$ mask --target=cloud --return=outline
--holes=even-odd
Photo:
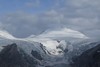
[[[5,27],[5,29],[12,33],[12,34],[16,36],[23,37],[30,35],[33,31],[37,33],[39,31],[35,31],[37,30],[36,27],[36,23],[35,23],[37,20],[36,15],[35,17],[31,15],[23,13],[12,13],[14,14],[9,14],[3,17],[2,19],[2,23]]]
[[[73,6],[78,8],[79,6],[79,8],[86,7],[86,8],[89,7],[98,7],[100,2],[99,0],[69,0],[66,2],[70,2],[68,3]]]
[[[6,15],[4,16],[6,17],[2,17],[2,19],[0,23],[2,23],[3,27],[10,32],[15,36],[20,37],[24,37],[28,36],[32,34],[36,34],[37,35],[45,31],[45,30],[52,29],[50,30],[55,29],[57,29],[65,27],[75,30],[79,31],[85,34],[86,35],[90,36],[88,37],[97,38],[99,36],[98,32],[100,29],[100,10],[99,5],[100,7],[100,1],[98,0],[55,0],[55,4],[54,7],[51,8],[47,11],[46,11],[43,13],[35,15],[27,13],[21,12],[14,13]],[[34,5],[32,3],[34,2],[31,2],[27,4],[30,6]],[[96,33],[93,33],[94,32]]]
[[[63,7],[61,3],[59,3],[58,2],[59,6],[54,7],[58,9],[56,9],[58,12],[58,14],[62,14],[63,16],[63,17],[62,21],[61,21],[64,26],[77,30],[82,32],[87,35],[91,37],[96,38],[100,35],[98,33],[97,35],[98,31],[96,30],[100,30],[100,13],[99,15],[100,10],[99,5],[100,7],[100,1],[98,0],[63,0],[64,4],[63,2]],[[87,31],[91,33],[86,33]],[[95,34],[92,33],[95,32]]]
[[[33,8],[35,7],[36,8],[40,6],[40,0],[33,0],[35,1],[32,0],[30,1],[25,3],[25,6]]]
[[[44,17],[43,15],[33,15],[22,12],[15,12],[17,13],[12,13],[4,16],[4,18],[3,16],[1,21],[3,22],[1,22],[3,25],[5,30],[6,30],[13,34],[14,36],[19,37],[26,37],[33,34],[36,35],[40,34],[41,33],[50,28],[52,28],[52,29],[57,27],[59,24],[58,23],[58,19],[54,18],[55,19],[51,20],[53,18],[49,18],[52,16],[48,17],[50,16],[47,17],[45,13]]]
[[[90,38],[98,39],[99,41],[100,37],[100,29],[98,30],[99,29],[95,30],[90,30],[86,31],[87,36],[92,37]]]

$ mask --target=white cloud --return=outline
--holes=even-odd
[[[68,0],[65,2],[69,2],[67,3],[66,4],[70,3],[68,4],[71,5],[73,7],[82,8],[83,7],[87,7],[85,8],[89,7],[93,7],[94,6],[95,7],[100,5],[100,1],[98,0]]]
[[[25,3],[25,6],[33,8],[31,7],[34,7],[36,8],[40,6],[40,0],[32,0],[30,1]]]

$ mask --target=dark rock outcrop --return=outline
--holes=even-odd
[[[10,45],[4,47],[4,48],[0,53],[0,67],[35,67],[36,63],[37,64],[35,60],[34,62],[34,59],[28,55],[23,52],[22,50],[18,49],[17,45],[15,43]]]
[[[43,59],[40,54],[36,51],[31,50],[33,51],[31,51],[32,56],[39,60],[43,60]]]
[[[72,64],[72,67],[100,67],[100,44],[84,52],[79,56],[75,58],[74,58],[73,62],[74,60],[74,64]]]

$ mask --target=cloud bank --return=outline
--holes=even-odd
[[[100,35],[99,33],[100,33],[100,6],[99,8],[100,4],[100,1],[98,0],[50,0],[56,3],[49,9],[49,10],[39,14],[35,14],[25,13],[24,11],[20,12],[11,13],[3,16],[0,20],[0,28],[4,29],[8,31],[12,34],[17,37],[26,37],[32,34],[37,35],[49,29],[54,30],[52,29],[57,29],[65,27],[75,30],[79,31],[83,33],[89,37],[98,39]],[[38,2],[41,3],[41,2],[42,1]]]

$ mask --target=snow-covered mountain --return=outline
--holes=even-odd
[[[0,32],[0,36],[1,38],[9,40],[9,39],[13,41],[23,41],[28,42],[34,44],[34,42],[41,43],[45,48],[45,50],[48,50],[45,52],[49,53],[47,52],[49,51],[50,54],[55,55],[63,55],[63,50],[66,48],[70,50],[68,51],[72,51],[73,49],[73,45],[71,45],[85,40],[89,40],[89,38],[83,34],[77,31],[72,30],[67,28],[63,28],[59,30],[48,31],[44,32],[41,34],[37,36],[35,35],[31,35],[30,37],[24,38],[16,38],[10,34],[6,31],[1,30]],[[57,48],[60,47],[62,48]],[[36,46],[35,48],[37,48]]]
[[[33,35],[29,37],[25,38],[17,38],[13,36],[7,32],[2,30],[0,32],[0,50],[1,52],[3,48],[9,44],[16,43],[20,54],[20,50],[24,51],[25,55],[27,54],[28,55],[33,58],[34,58],[34,60],[38,63],[37,65],[42,67],[51,66],[57,66],[58,64],[63,65],[60,67],[64,67],[64,66],[69,64],[71,62],[71,58],[74,56],[79,55],[86,50],[95,46],[100,42],[94,41],[96,40],[91,39],[83,34],[77,31],[72,30],[70,29],[64,28],[60,30],[47,31],[41,34],[36,36],[37,35]]]
[[[50,51],[51,54],[56,55],[61,54],[63,53],[58,53],[63,51],[61,49],[57,49],[58,46],[63,43],[67,45],[68,44],[63,41],[70,41],[71,43],[77,41],[83,40],[86,39],[90,39],[88,37],[81,33],[77,31],[72,30],[67,28],[63,28],[59,30],[46,31],[41,34],[37,36],[33,35],[35,36],[31,35],[33,36],[26,38],[26,40],[31,41],[39,42],[43,44],[45,47],[46,45],[47,50]],[[59,41],[61,42],[58,42]]]

